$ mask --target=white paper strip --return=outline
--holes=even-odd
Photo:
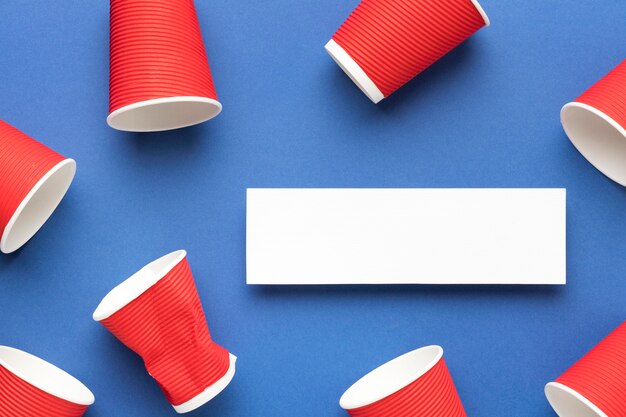
[[[566,284],[566,189],[247,189],[247,284]]]

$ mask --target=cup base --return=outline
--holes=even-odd
[[[341,46],[332,39],[324,46],[326,50],[333,59],[351,79],[372,102],[377,103],[384,99],[384,95],[362,69]]]
[[[226,388],[233,379],[236,369],[235,363],[237,358],[232,354],[229,353],[230,364],[227,373],[212,385],[193,398],[182,404],[178,405],[172,405],[175,411],[180,414],[190,412],[200,407],[210,401]]]
[[[106,120],[109,126],[118,130],[134,132],[151,132],[171,130],[190,126],[210,120],[219,114],[222,109],[222,104],[217,100],[205,97],[193,96],[179,96],[154,99],[134,103],[120,108],[110,113]]]

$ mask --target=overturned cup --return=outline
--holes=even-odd
[[[183,249],[166,255],[147,265],[115,288],[105,296],[93,314],[94,319],[102,324],[124,344],[143,358],[147,371],[158,383],[169,402],[178,413],[186,413],[203,405],[220,393],[231,381],[235,373],[235,357],[212,340],[190,268]]]
[[[0,346],[0,416],[13,417],[80,417],[95,400],[93,393],[77,379],[55,366],[41,359],[23,351],[5,346]]]
[[[467,417],[443,357],[443,349],[439,346],[428,346],[410,352],[390,361],[367,374],[350,387],[340,399],[340,405],[351,417]]]
[[[626,187],[626,59],[574,101],[566,104],[562,109],[560,116],[563,127],[571,142],[586,159],[601,172],[614,181]]]
[[[557,379],[547,384],[545,388],[546,397],[553,408],[560,417],[621,417],[626,416],[626,321]]]
[[[3,121],[0,122],[0,252],[9,253],[16,251],[35,235],[56,209],[66,193],[74,177],[76,170],[76,162],[72,159],[66,158]]]

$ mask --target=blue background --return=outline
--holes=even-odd
[[[626,57],[626,3],[622,0],[481,0],[493,23],[385,101],[374,106],[326,55],[323,45],[358,2],[354,0],[196,1],[223,113],[208,123],[178,131],[154,134],[115,132],[105,124],[108,106],[108,2],[17,0],[0,2],[0,117],[79,163],[77,176],[67,196],[44,228],[18,254],[0,256],[0,343],[33,352],[74,374],[94,391],[97,403],[87,412],[89,417],[146,417],[176,415],[135,356],[90,317],[95,306],[112,287],[153,259],[178,248],[186,248],[214,338],[240,358],[234,382],[217,398],[190,416],[344,416],[337,402],[343,391],[364,373],[399,354],[427,344],[441,344],[469,417],[554,416],[543,395],[543,385],[558,375],[626,318],[626,191],[597,172],[571,145],[559,124],[559,110]],[[245,283],[245,191],[247,187],[566,187],[568,195],[568,284],[563,287],[493,286],[247,287]]]

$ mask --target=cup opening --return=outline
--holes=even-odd
[[[368,373],[351,386],[342,396],[340,400],[340,406],[347,410],[362,407],[378,401],[398,391],[420,378],[437,364],[443,355],[443,349],[439,346],[433,345],[414,350],[392,360]]]
[[[490,20],[488,16],[481,5],[480,4],[478,0],[471,0],[475,7],[482,17],[485,23],[485,27],[491,26],[490,25]]]
[[[229,368],[226,374],[212,385],[204,390],[204,391],[185,403],[178,405],[172,405],[175,411],[180,414],[193,411],[210,401],[226,388],[233,379],[236,369],[235,365],[237,358],[234,354],[229,354],[230,363]]]
[[[106,295],[93,313],[93,319],[96,321],[101,321],[109,317],[137,298],[155,284],[184,259],[186,255],[186,251],[182,250],[178,250],[162,257],[148,264],[130,277],[114,288]]]
[[[220,102],[212,98],[190,96],[186,97],[170,97],[147,100],[122,107],[112,112],[106,119],[109,126],[118,130],[136,132],[148,132],[172,130],[198,124],[213,118],[221,112],[222,106]]]
[[[606,176],[620,184],[626,187],[626,130],[611,118],[599,110],[583,103],[572,102],[565,105],[561,111],[561,121],[567,135],[573,144],[588,161]]]
[[[340,67],[371,101],[376,104],[384,98],[383,94],[363,70],[350,56],[343,48],[332,39],[324,46],[326,50],[333,59]]]
[[[37,388],[54,396],[73,403],[87,406],[93,404],[95,400],[93,393],[83,384],[71,375],[57,367],[35,356],[17,349],[12,348],[5,346],[0,346],[0,365],[21,379],[27,382]]]
[[[557,382],[549,382],[545,388],[545,394],[554,411],[561,417],[607,417],[607,415],[583,396],[570,388]]]
[[[54,167],[35,184],[13,214],[6,227],[0,241],[0,250],[7,254],[15,251],[21,247],[36,234],[56,209],[66,193],[74,177],[76,170],[76,162],[72,159],[65,159]]]

